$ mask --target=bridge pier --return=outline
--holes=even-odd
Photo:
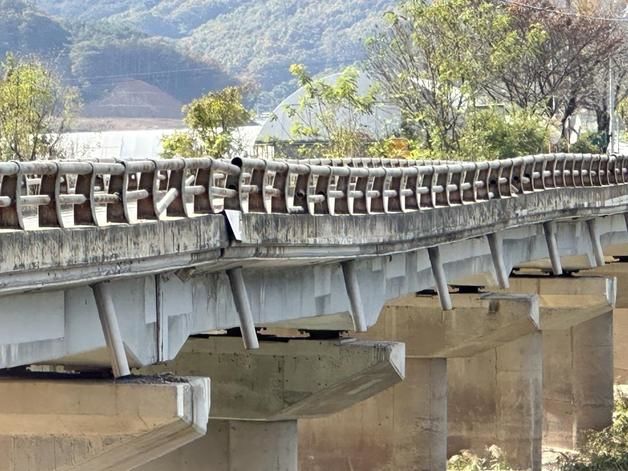
[[[542,451],[542,405],[543,363],[542,336],[540,332],[534,332],[501,346],[468,358],[458,358],[449,360],[448,383],[448,455],[454,455],[465,448],[482,455],[488,445],[498,445],[508,458],[508,463],[516,469],[527,469],[540,470]]]
[[[195,371],[210,375],[214,386],[212,402],[213,406],[207,436],[138,470],[143,471],[169,471],[183,467],[187,471],[206,471],[208,462],[212,462],[211,471],[230,471],[254,469],[258,471],[296,471],[299,439],[297,428],[298,419],[332,414],[383,391],[402,380],[404,376],[404,345],[392,342],[377,342],[349,339],[314,340],[306,339],[260,338],[260,349],[244,351],[239,338],[223,336],[190,338],[175,360],[143,370],[143,372],[172,371],[178,373]]]
[[[297,420],[267,422],[269,421],[251,421],[210,419],[207,428],[207,435],[178,450],[138,468],[137,471],[232,471],[259,470],[296,471],[298,447],[297,440]]]
[[[0,378],[0,470],[75,471],[127,471],[170,452],[204,435],[209,411],[209,380],[205,378],[183,378],[170,381],[153,378],[136,378],[114,383],[110,381],[81,379],[67,375],[46,374],[13,378]]]
[[[302,471],[316,471],[322,469],[365,471],[394,470],[440,470],[446,468],[447,454],[447,426],[448,402],[447,379],[448,358],[469,355],[536,332],[538,328],[538,305],[535,297],[506,294],[489,295],[467,294],[452,294],[454,310],[443,312],[436,296],[407,296],[385,306],[378,322],[365,336],[392,339],[406,342],[406,379],[401,383],[364,402],[333,416],[300,422],[300,463]]]
[[[448,454],[454,454],[462,448],[482,452],[486,446],[493,444],[500,446],[514,467],[541,469],[542,445],[548,447],[575,448],[585,430],[602,428],[610,424],[613,406],[612,347],[612,314],[615,286],[613,280],[599,277],[556,278],[548,277],[511,278],[511,291],[538,293],[541,316],[539,332],[470,358],[450,360],[448,383],[450,394],[448,414],[449,435]],[[470,374],[476,379],[472,382],[467,381]]]
[[[544,446],[573,449],[582,444],[583,434],[588,430],[599,430],[609,425],[612,418],[613,398],[612,313],[609,312],[570,329],[546,331],[543,333],[544,389]]]
[[[628,384],[628,265],[624,254],[628,254],[628,247],[624,245],[620,245],[612,250],[613,255],[621,257],[620,261],[607,264],[601,267],[582,273],[615,277],[617,281],[617,295],[615,307],[613,311],[613,339],[614,361],[614,379],[616,384],[620,385],[624,385]]]

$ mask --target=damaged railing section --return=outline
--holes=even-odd
[[[135,224],[144,221],[192,217],[205,214],[216,214],[228,209],[251,213],[281,214],[341,215],[404,213],[457,205],[463,205],[557,188],[598,187],[628,183],[628,156],[611,156],[587,154],[546,154],[486,162],[415,161],[399,159],[325,159],[290,161],[236,158],[231,161],[207,158],[115,162],[67,161],[0,162],[0,229],[33,229],[50,227],[101,226],[120,223]]]

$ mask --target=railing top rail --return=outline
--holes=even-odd
[[[31,230],[46,227],[100,226],[119,223],[133,224],[170,217],[193,217],[204,214],[215,214],[227,209],[251,213],[280,214],[341,215],[406,213],[459,205],[482,203],[491,199],[510,198],[529,193],[567,188],[601,187],[628,184],[628,156],[618,155],[574,154],[559,153],[529,155],[494,161],[411,161],[400,159],[362,158],[294,160],[269,160],[240,157],[230,160],[212,158],[126,161],[60,161],[0,162],[0,229]]]

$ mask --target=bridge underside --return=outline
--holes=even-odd
[[[190,335],[241,327],[240,319],[223,260],[159,273],[119,279],[114,277],[110,286],[124,344],[131,366],[142,366],[173,359]],[[5,328],[0,333],[0,368],[41,363],[103,367],[110,363],[93,293],[89,286],[56,287],[52,284],[23,293],[1,295]],[[293,259],[288,264],[275,259],[252,259],[242,272],[248,296],[255,327],[286,327],[313,330],[355,330],[356,318],[342,265],[349,259],[335,256],[331,253],[322,259],[313,256]],[[366,326],[374,326],[385,303],[411,293],[435,288],[434,268],[427,248],[420,248],[405,252],[356,258],[352,262],[359,289],[358,293]],[[496,286],[497,280],[495,259],[487,237],[475,237],[441,245],[439,251],[445,282],[450,285]],[[505,273],[510,273],[513,268],[535,264],[551,271],[546,234],[542,224],[506,229],[499,234],[503,245],[500,263]],[[581,220],[562,220],[556,226],[557,246],[565,271],[597,266],[587,221]],[[596,233],[606,254],[620,253],[628,238],[624,215],[597,218]]]

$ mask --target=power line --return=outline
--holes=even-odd
[[[122,74],[83,76],[75,78],[70,78],[66,80],[69,82],[79,82],[87,80],[128,79],[133,79],[137,77],[146,77],[179,73],[184,72],[220,71],[218,72],[229,73],[219,65],[211,67],[183,68],[173,69],[167,69],[143,72],[129,72]],[[354,63],[358,58],[336,59],[331,59],[327,60],[323,59],[315,60],[304,60],[307,66],[316,66],[325,65],[329,67],[340,66],[350,64],[352,60]]]
[[[501,4],[519,6],[524,8],[556,14],[564,16],[579,18],[584,18],[598,21],[615,22],[628,22],[628,18],[624,17],[611,17],[588,15],[563,10],[556,8],[549,8],[517,2],[518,1],[498,0]]]
[[[186,68],[162,70],[147,72],[131,72],[123,74],[117,74],[94,76],[87,76],[69,79],[70,82],[78,82],[86,80],[113,79],[123,79],[127,78],[131,79],[140,76],[147,76],[164,75],[183,72],[215,71],[221,71],[220,67],[215,66],[213,67],[191,68]]]

